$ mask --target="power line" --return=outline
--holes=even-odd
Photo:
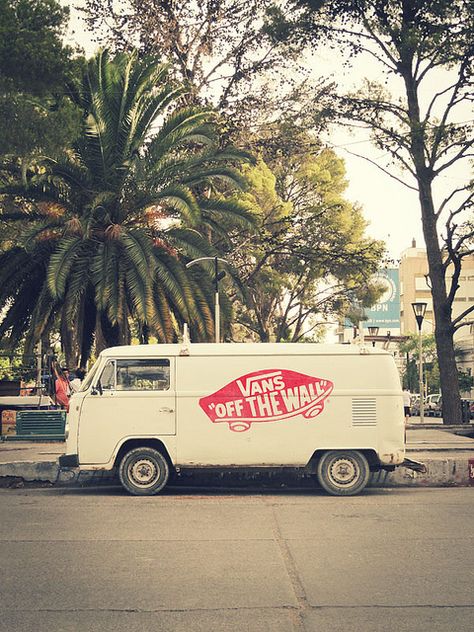
[[[331,148],[343,148],[354,145],[361,144],[369,143],[373,144],[374,140],[373,138],[368,138],[366,139],[339,144],[338,145],[334,144],[327,140],[327,144],[331,144]],[[457,123],[451,123],[448,125],[455,125],[459,126],[464,124],[474,122],[474,119],[468,119],[468,120],[456,122]],[[407,132],[398,134],[401,138],[408,138],[411,133]],[[429,123],[432,127],[436,128],[440,126],[434,124]]]

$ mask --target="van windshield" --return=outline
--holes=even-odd
[[[97,372],[100,363],[98,359],[93,366],[83,381],[80,388],[79,392],[82,392],[88,390]]]

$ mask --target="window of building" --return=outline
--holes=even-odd
[[[430,291],[430,287],[427,283],[425,276],[424,275],[420,277],[415,277],[415,290],[420,291]]]

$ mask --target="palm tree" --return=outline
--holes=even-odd
[[[6,313],[0,325],[0,338],[8,332],[10,345],[15,345],[26,334],[27,351],[56,323],[60,328],[66,353],[79,349],[81,364],[89,358],[94,338],[99,347],[129,342],[131,316],[145,341],[151,333],[160,341],[173,341],[183,321],[189,322],[194,340],[206,340],[213,335],[210,278],[198,272],[189,273],[183,264],[191,258],[217,254],[212,244],[212,235],[223,236],[230,227],[255,225],[255,216],[249,206],[226,198],[223,193],[230,185],[234,190],[243,183],[237,166],[251,157],[232,148],[218,149],[214,112],[198,107],[176,108],[186,89],[168,81],[168,67],[151,58],[139,58],[138,53],[120,54],[112,59],[104,50],[89,62],[82,78],[71,85],[71,95],[84,112],[83,133],[71,150],[65,152],[59,160],[46,159],[29,180],[27,189],[20,184],[3,188],[5,192],[22,195],[23,204],[18,211],[0,216],[12,232],[17,221],[22,230],[0,256],[0,308],[6,306]]]

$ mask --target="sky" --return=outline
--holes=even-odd
[[[420,209],[417,192],[407,188],[364,159],[354,156],[350,152],[358,153],[385,167],[383,153],[372,144],[369,130],[357,130],[351,134],[347,129],[332,128],[323,139],[329,146],[334,147],[337,154],[345,161],[348,181],[347,198],[362,205],[364,218],[368,221],[367,232],[370,236],[385,241],[389,258],[398,261],[403,250],[410,247],[414,238],[418,247],[424,247]],[[310,57],[309,61],[315,78],[331,75],[338,87],[348,90],[358,88],[364,78],[380,79],[379,69],[368,55],[359,57],[356,65],[349,70],[340,70],[339,57],[332,51],[322,51]],[[61,1],[71,9],[71,18],[69,39],[78,43],[84,48],[87,55],[93,55],[96,46],[81,19],[77,9],[84,5],[84,0]],[[468,165],[451,170],[449,174],[440,178],[437,186],[440,199],[455,186],[464,181]],[[465,120],[473,117],[473,111],[461,113]],[[388,88],[396,95],[399,85],[395,83]],[[428,94],[435,86],[427,85],[426,90]],[[399,176],[404,177],[401,173],[394,171]],[[445,78],[435,77],[439,80]]]

